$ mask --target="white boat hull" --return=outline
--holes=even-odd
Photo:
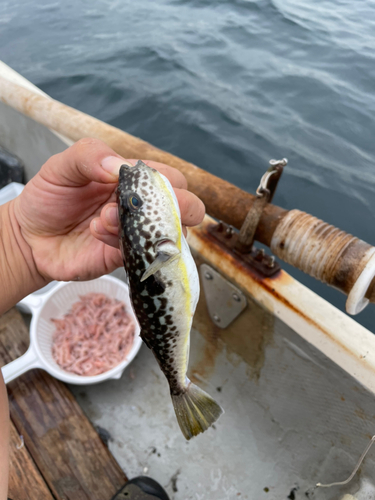
[[[183,438],[175,419],[166,381],[149,351],[144,347],[122,379],[88,387],[71,387],[75,395],[94,425],[105,428],[110,434],[109,448],[129,477],[145,474],[158,479],[174,500],[291,499],[339,499],[350,493],[358,500],[375,498],[374,459],[371,452],[350,485],[329,489],[314,489],[315,482],[341,481],[348,476],[375,429],[374,410],[375,376],[375,340],[374,335],[283,272],[278,279],[261,280],[249,272],[241,272],[232,260],[207,240],[206,230],[211,221],[208,217],[201,227],[190,232],[190,244],[199,264],[207,263],[240,288],[247,297],[250,306],[226,329],[222,330],[214,326],[207,312],[204,295],[200,299],[192,336],[189,376],[215,397],[226,412],[213,429],[187,443]],[[68,146],[69,141],[0,102],[0,144],[16,154],[25,162],[27,178],[33,176],[47,158]],[[0,74],[26,85],[30,85],[2,64]]]

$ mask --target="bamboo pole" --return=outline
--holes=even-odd
[[[240,229],[255,200],[255,196],[248,193],[230,183],[211,174],[190,163],[157,148],[142,140],[86,114],[43,95],[38,94],[5,78],[0,75],[0,100],[15,109],[45,126],[75,141],[85,137],[92,137],[101,139],[123,157],[158,161],[176,168],[185,175],[190,190],[203,200],[209,215]],[[309,273],[308,266],[311,257],[304,255],[305,262],[301,265],[301,252],[297,255],[286,255],[282,235],[278,234],[280,249],[273,247],[274,253],[295,266],[348,294],[367,263],[372,247],[358,238],[352,238],[349,244],[339,249],[340,253],[330,266],[329,273],[316,273],[314,269]],[[273,235],[285,217],[293,213],[268,203],[263,212],[255,236],[256,240],[270,247]],[[337,248],[331,246],[319,233],[313,246],[326,245],[325,253],[338,252]],[[368,289],[366,296],[375,303],[375,278]],[[316,219],[310,216],[306,231],[311,229],[316,223]],[[300,224],[301,216],[297,213],[296,224]],[[291,225],[285,224],[285,231],[289,231]],[[297,233],[301,236],[301,230]]]

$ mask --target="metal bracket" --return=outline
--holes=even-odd
[[[220,275],[220,274],[207,264],[200,265],[200,275],[206,300],[208,310],[210,317],[216,326],[223,329],[230,325],[241,313],[247,307],[247,300],[245,295],[234,285]]]
[[[265,277],[270,277],[279,272],[281,268],[274,256],[267,255],[263,249],[257,249],[253,245],[251,251],[245,254],[241,252],[237,249],[237,244],[239,237],[238,233],[234,229],[233,227],[222,222],[218,224],[211,225],[208,229],[209,233],[227,249],[233,253],[235,257],[252,269],[255,270]]]
[[[279,180],[282,174],[284,166],[286,166],[288,162],[286,158],[279,160],[270,160],[270,166],[262,177],[259,185],[256,191],[256,198],[243,223],[240,231],[238,240],[236,243],[236,249],[242,253],[247,253],[251,251],[254,240],[255,233],[264,209],[267,204],[272,200]]]
[[[280,160],[270,160],[270,166],[261,179],[260,184],[256,192],[256,198],[243,223],[239,233],[235,232],[234,228],[222,222],[209,228],[210,234],[228,249],[234,253],[237,258],[266,277],[274,276],[281,269],[273,256],[268,256],[263,249],[256,249],[253,245],[255,233],[264,209],[267,204],[271,201],[284,168],[288,162],[286,158]]]
[[[271,159],[269,162],[270,166],[262,177],[259,185],[256,191],[257,196],[260,196],[264,194],[268,191],[268,201],[270,204],[273,198],[280,178],[283,172],[283,168],[288,164],[288,160],[285,157],[281,160],[277,160]]]

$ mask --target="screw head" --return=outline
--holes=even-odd
[[[264,249],[257,249],[257,254],[256,252],[255,259],[258,261],[262,261],[265,255],[265,253]]]
[[[207,280],[212,280],[213,278],[213,277],[209,272],[205,272],[205,275],[204,275]]]
[[[214,320],[219,323],[221,321],[220,317],[216,314],[214,314],[213,317]]]
[[[272,256],[269,259],[268,263],[267,261],[267,267],[273,269],[271,268],[275,267],[275,258],[276,257]]]
[[[241,300],[240,296],[236,293],[234,293],[233,292],[232,297],[235,301],[240,302]]]
[[[232,226],[229,226],[226,230],[226,238],[231,238],[233,236],[234,230]]]

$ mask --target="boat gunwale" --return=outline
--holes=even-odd
[[[372,333],[282,270],[272,278],[264,278],[241,263],[240,259],[235,257],[221,247],[209,234],[208,229],[215,221],[207,215],[202,224],[189,230],[189,244],[217,269],[250,295],[255,301],[278,318],[348,373],[371,392],[375,394],[375,338]],[[0,73],[10,80],[52,100],[50,97],[5,64],[0,61]],[[57,136],[66,147],[75,142],[49,128],[47,128]],[[29,116],[24,115],[27,119],[32,120]]]

